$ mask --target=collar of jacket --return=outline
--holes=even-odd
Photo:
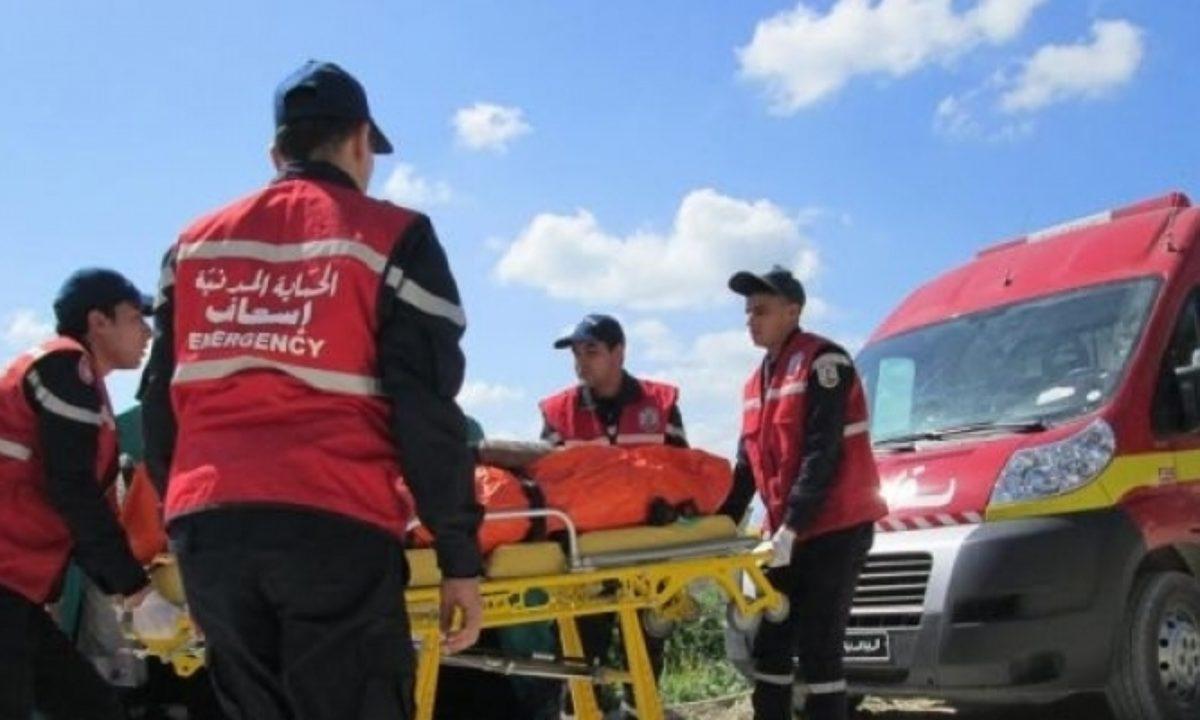
[[[597,404],[612,403],[623,406],[641,398],[642,390],[640,383],[627,372],[622,371],[622,382],[617,394],[611,398],[596,398],[587,385],[581,385],[578,390],[583,406],[590,409],[595,409]]]
[[[760,372],[762,373],[765,387],[774,370],[778,357],[773,358],[765,354],[760,367]],[[789,335],[783,344],[780,349],[779,356],[786,355],[792,344],[805,332],[801,327],[797,326]]]
[[[303,179],[328,182],[356,190],[360,189],[350,175],[331,163],[320,161],[293,161],[285,164],[276,177],[272,180],[272,184],[295,179]]]

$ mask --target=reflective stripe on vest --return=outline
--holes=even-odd
[[[611,443],[607,436],[586,440],[568,440],[563,442],[564,447],[568,447],[596,445],[638,445],[665,444],[666,434],[662,433],[648,433],[642,434],[626,433],[614,435]]]
[[[575,439],[562,441],[563,446],[568,448],[582,446],[603,446],[611,444],[607,437],[601,437],[587,440],[579,440]]]
[[[664,433],[643,433],[637,434],[633,433],[617,434],[614,441],[618,445],[641,444],[664,444],[666,437]]]
[[[346,257],[358,260],[377,273],[382,274],[386,263],[386,257],[366,244],[354,240],[342,239],[327,239],[285,244],[278,244],[259,241],[226,239],[222,240],[209,240],[179,245],[177,253],[177,260],[232,258],[252,259],[272,263],[289,263],[323,258]]]
[[[848,438],[864,434],[869,431],[870,424],[869,420],[860,422],[847,424],[845,427],[844,436]]]
[[[276,370],[294,377],[319,390],[366,396],[383,396],[381,384],[378,378],[313,368],[247,355],[215,360],[192,362],[178,365],[172,383],[181,384],[219,379],[247,370]]]
[[[768,403],[784,397],[806,393],[806,380],[797,380],[783,385],[778,388],[771,388],[766,391],[765,398]],[[762,400],[758,398],[744,400],[744,409],[749,410],[762,407]]]
[[[6,439],[0,438],[0,455],[13,459],[21,461],[28,461],[32,456],[32,449],[22,444]]]
[[[767,390],[767,401],[768,405],[782,397],[802,394],[805,389],[805,383],[798,382],[784,384],[777,390]],[[871,427],[871,423],[868,419],[861,422],[850,422],[846,423],[845,437],[851,438],[869,431]],[[741,405],[744,410],[753,410],[762,407],[762,401],[752,398]]]
[[[410,278],[406,278],[400,268],[391,268],[388,273],[384,283],[395,290],[397,298],[404,302],[429,315],[441,317],[460,327],[466,327],[466,317],[461,307],[428,291]]]
[[[70,404],[55,395],[44,386],[37,371],[32,370],[25,375],[34,391],[35,397],[46,410],[61,417],[78,422],[99,426],[115,427],[115,422],[107,412],[96,412]]]

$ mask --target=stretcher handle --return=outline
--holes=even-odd
[[[501,510],[485,512],[484,521],[495,520],[493,521],[520,519],[541,518],[555,518],[561,521],[566,528],[568,539],[569,565],[573,569],[579,568],[581,564],[578,542],[578,534],[575,524],[569,515],[564,511],[553,508],[532,508],[528,509]]]
[[[553,508],[532,508],[524,509],[501,510],[486,512],[483,518],[483,522],[522,519],[545,518],[553,517],[561,520],[567,532],[568,540],[569,564],[572,569],[577,569],[581,567],[581,561],[578,542],[578,532],[575,524],[569,515],[564,511]],[[409,533],[415,528],[424,524],[414,517],[408,524],[406,529]]]

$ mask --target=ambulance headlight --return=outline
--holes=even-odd
[[[992,494],[991,501],[993,505],[1040,499],[1069,493],[1094,480],[1110,464],[1115,452],[1115,437],[1109,424],[1104,419],[1097,419],[1077,434],[1053,443],[1022,449],[1013,454],[1001,473]]]

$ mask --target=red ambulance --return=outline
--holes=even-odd
[[[1200,718],[1200,210],[1179,192],[1048,228],[981,251],[973,260],[919,287],[882,323],[856,360],[871,400],[873,440],[890,514],[877,525],[876,540],[856,593],[846,653],[852,691],[865,694],[933,696],[968,702],[1048,701],[1078,693],[1103,693],[1119,720]]]

